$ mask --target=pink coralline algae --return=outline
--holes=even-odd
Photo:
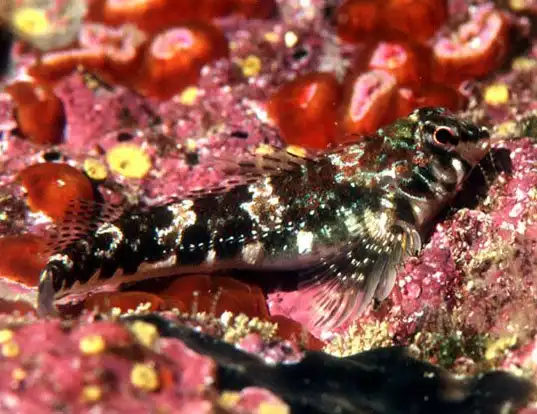
[[[140,321],[122,326],[115,322],[100,321],[89,324],[62,323],[58,321],[40,321],[25,327],[4,328],[0,330],[1,364],[0,393],[2,397],[1,408],[2,412],[28,413],[32,411],[53,412],[62,407],[81,413],[98,411],[115,412],[128,410],[134,412],[170,411],[178,413],[209,413],[222,408],[224,404],[235,413],[246,409],[253,413],[264,404],[285,407],[281,400],[264,390],[246,389],[233,401],[220,396],[214,388],[216,366],[212,360],[191,350],[179,340],[168,338],[160,338],[154,325]]]
[[[526,138],[500,144],[498,148],[510,150],[513,173],[501,172],[476,207],[452,212],[450,217],[436,225],[431,237],[419,257],[409,259],[399,273],[397,284],[389,298],[376,310],[370,308],[361,321],[362,325],[384,322],[389,324],[392,336],[407,344],[415,332],[436,321],[427,320],[432,317],[450,318],[449,323],[464,329],[486,335],[507,335],[509,331],[518,332],[535,311],[534,295],[535,269],[536,208],[534,200],[537,186],[537,169],[535,165],[537,147],[533,139]],[[293,295],[278,293],[273,296],[272,312],[282,312],[306,323],[308,316],[301,311],[300,298]],[[481,181],[486,171],[476,171]]]
[[[0,110],[0,412],[158,412],[287,413],[301,404],[297,389],[276,377],[278,370],[326,367],[326,379],[347,372],[327,369],[338,364],[382,367],[383,347],[403,344],[416,357],[472,379],[500,368],[537,384],[536,294],[537,272],[537,42],[531,36],[537,9],[534,1],[487,2],[441,1],[433,12],[431,1],[388,0],[304,1],[181,1],[185,15],[173,14],[175,0],[114,1],[110,0],[48,2],[12,1],[0,5],[0,18],[17,38],[4,69]],[[369,307],[359,319],[333,330],[313,326],[312,299],[296,289],[263,289],[261,280],[234,280],[232,275],[212,276],[196,274],[168,282],[125,286],[122,292],[98,292],[85,301],[62,306],[63,318],[39,319],[34,312],[39,272],[51,251],[55,224],[74,208],[71,201],[144,206],[162,203],[193,190],[221,184],[224,174],[217,160],[233,160],[269,145],[291,144],[323,149],[367,133],[425,104],[461,110],[458,115],[490,129],[494,150],[473,173],[460,195],[432,227],[420,254],[405,261],[399,269],[395,286],[388,298]],[[303,382],[330,389],[320,370]],[[447,395],[473,395],[466,389],[443,384]],[[317,412],[334,412],[342,406],[329,399]],[[257,370],[266,374],[266,382],[243,377]],[[355,16],[365,11],[372,19],[369,26]],[[225,370],[229,387],[219,386],[222,366]],[[422,13],[432,17],[414,32]],[[341,357],[361,353],[340,361],[318,350]],[[393,403],[395,390],[381,395]],[[352,408],[367,410],[353,399]],[[169,332],[183,329],[180,339]],[[188,328],[201,335],[194,341]],[[344,398],[358,398],[351,389]]]

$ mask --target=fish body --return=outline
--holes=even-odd
[[[191,272],[208,272],[225,269],[297,269],[305,276],[301,289],[315,293],[315,324],[325,327],[335,327],[360,314],[374,298],[382,300],[389,294],[394,284],[397,267],[407,255],[418,254],[426,230],[440,210],[452,199],[471,170],[488,151],[488,135],[484,129],[458,119],[441,109],[426,108],[418,110],[371,136],[316,156],[290,148],[283,150],[272,149],[229,165],[237,178],[222,186],[191,193],[169,203],[140,210],[127,210],[113,220],[103,221],[93,230],[75,239],[51,256],[40,277],[38,308],[44,314],[54,313],[54,303],[77,293],[89,293],[104,287]]]

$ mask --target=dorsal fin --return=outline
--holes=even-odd
[[[283,148],[278,148],[268,145],[263,144],[243,158],[238,160],[225,157],[215,159],[216,163],[221,165],[224,172],[231,175],[236,175],[242,177],[257,177],[271,175],[277,175],[300,170],[304,166],[315,163],[317,159],[316,155],[303,148],[295,146],[290,146]]]
[[[297,172],[304,166],[311,165],[317,161],[317,156],[302,148],[294,146],[289,146],[285,148],[278,148],[264,144],[237,159],[230,156],[219,156],[206,161],[210,167],[224,173],[225,177],[216,184],[199,188],[191,189],[176,196],[166,198],[165,202],[175,202],[187,199],[223,194],[235,187],[252,184],[264,177]]]

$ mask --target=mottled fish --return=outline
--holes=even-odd
[[[126,283],[187,273],[234,269],[261,270],[296,269],[305,277],[300,289],[314,294],[314,324],[330,329],[357,317],[374,298],[380,301],[387,297],[394,285],[397,270],[404,258],[420,251],[423,238],[437,215],[457,193],[468,174],[489,151],[489,136],[486,130],[438,108],[422,108],[367,137],[319,155],[313,155],[297,149],[271,149],[236,162],[230,172],[239,178],[223,186],[190,193],[164,205],[124,211],[117,217],[100,221],[91,231],[71,240],[49,258],[40,278],[38,308],[42,314],[55,313],[55,303],[66,302],[73,296],[116,287]],[[83,230],[79,212],[73,221]]]

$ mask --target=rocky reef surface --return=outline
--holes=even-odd
[[[536,264],[537,222],[537,44],[534,37],[537,7],[534,1],[441,1],[415,0],[279,1],[225,0],[116,2],[112,0],[27,2],[9,1],[0,6],[3,86],[0,103],[0,412],[120,412],[325,413],[536,412],[534,388],[537,380]],[[463,191],[436,223],[419,256],[405,261],[391,295],[353,323],[331,332],[312,326],[306,299],[299,291],[265,290],[259,280],[236,280],[228,276],[193,275],[164,283],[139,284],[117,293],[97,293],[76,304],[62,308],[62,319],[38,319],[34,309],[38,276],[48,256],[48,237],[76,201],[153,205],[194,189],[219,183],[224,176],[211,161],[221,156],[236,157],[264,144],[301,146],[320,150],[347,141],[352,134],[367,134],[420,106],[444,106],[491,130],[495,149],[468,180]]]

